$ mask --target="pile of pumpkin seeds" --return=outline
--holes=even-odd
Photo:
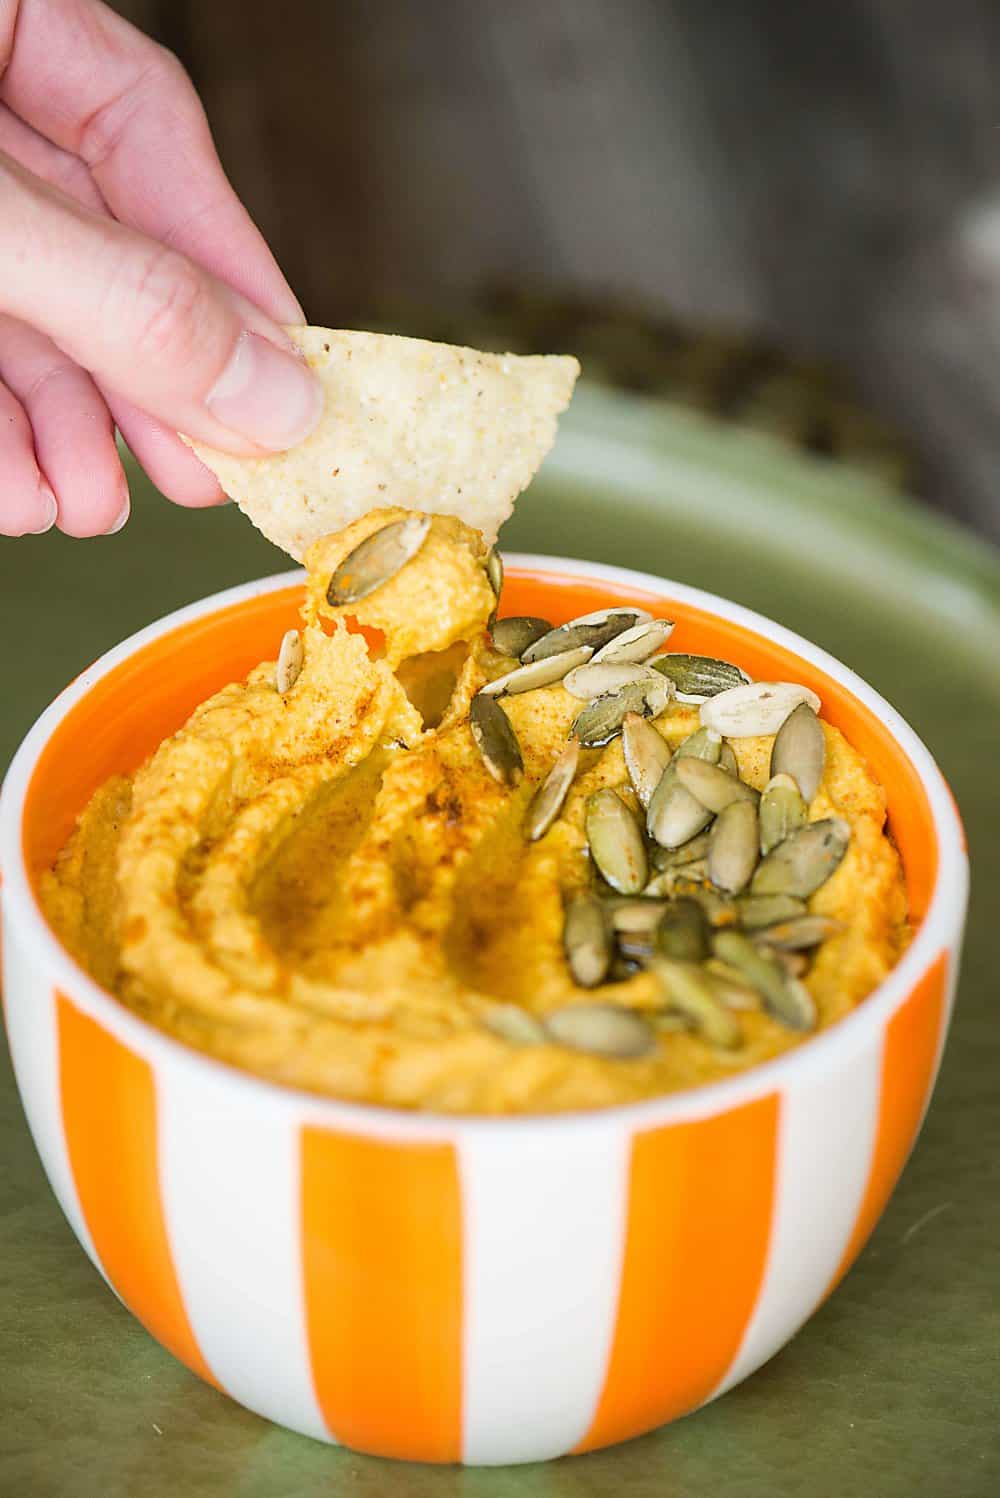
[[[818,946],[841,931],[841,923],[808,912],[807,901],[838,867],[848,847],[850,826],[838,817],[809,822],[809,806],[822,780],[826,748],[817,698],[808,688],[791,682],[753,682],[737,665],[712,658],[661,651],[673,626],[634,606],[592,612],[555,628],[543,618],[507,618],[491,624],[494,649],[511,657],[511,668],[484,686],[471,705],[471,729],[490,774],[511,786],[523,772],[516,736],[501,703],[504,697],[559,683],[581,701],[570,736],[527,808],[524,831],[529,841],[541,839],[557,821],[585,750],[599,750],[621,735],[629,786],[598,789],[586,801],[585,830],[593,872],[591,886],[566,904],[563,937],[567,965],[576,985],[586,990],[648,972],[656,978],[663,1005],[642,1015],[616,1002],[574,1002],[540,1020],[513,1004],[492,1004],[483,1017],[488,1027],[515,1045],[555,1043],[592,1054],[627,1059],[652,1053],[659,1032],[689,1030],[720,1051],[741,1046],[740,1010],[763,1009],[791,1030],[810,1031],[818,1022],[813,1001],[802,979]],[[731,738],[774,735],[769,780],[763,794],[741,780]],[[673,699],[700,705],[701,726],[673,751],[653,723]]]
[[[611,1001],[575,1001],[541,1020],[515,1004],[493,1003],[484,1010],[485,1025],[514,1045],[553,1043],[590,1054],[625,1059],[646,1056],[656,1049],[658,1031],[692,1030],[714,1048],[733,1051],[743,1042],[738,1012],[762,1007],[791,1030],[808,1031],[816,1025],[815,1007],[802,979],[815,948],[841,930],[839,923],[808,912],[806,901],[837,869],[848,847],[850,826],[838,817],[810,822],[807,811],[823,777],[825,743],[816,694],[793,682],[753,682],[737,665],[711,657],[660,652],[674,626],[635,606],[598,610],[556,627],[542,618],[489,619],[494,649],[511,659],[511,668],[480,689],[470,707],[470,729],[489,774],[510,788],[522,780],[523,760],[515,731],[501,703],[504,697],[560,683],[581,702],[564,748],[527,806],[524,835],[531,841],[544,837],[560,815],[584,750],[599,750],[621,735],[631,796],[603,787],[588,798],[585,821],[593,884],[566,905],[563,937],[568,969],[579,988],[590,989],[647,971],[656,977],[663,1005],[649,1017]],[[327,594],[331,605],[352,604],[382,586],[417,554],[429,530],[430,518],[413,516],[390,524],[363,541],[334,571]],[[762,794],[742,781],[730,738],[774,734],[769,781]],[[653,723],[673,699],[700,705],[701,726],[673,751]],[[276,686],[288,692],[301,668],[301,639],[291,631],[282,643]],[[503,561],[492,547],[483,566],[498,604],[503,583]]]

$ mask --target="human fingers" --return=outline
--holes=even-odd
[[[21,0],[16,29],[8,23],[7,65],[0,82],[0,98],[25,121],[63,149],[83,159],[114,216],[184,253],[236,288],[280,323],[304,322],[302,311],[261,235],[229,183],[218,158],[201,102],[178,59],[97,0]],[[4,0],[0,0],[0,59],[3,53]]]
[[[157,489],[169,499],[186,508],[204,508],[226,503],[226,498],[216,478],[174,432],[112,392],[105,391],[104,395],[120,432],[134,456]]]
[[[15,537],[47,531],[54,524],[57,513],[56,500],[36,461],[31,429],[24,410],[9,390],[0,383],[0,535]]]
[[[240,455],[285,449],[305,439],[319,418],[323,399],[319,385],[281,330],[256,307],[183,256],[85,208],[42,183],[7,158],[0,158],[0,309],[40,329],[101,382],[173,429]]]
[[[113,533],[125,524],[129,507],[128,485],[118,457],[111,414],[90,376],[45,337],[21,322],[0,316],[0,377],[21,405],[33,434],[35,460],[56,498],[58,528],[68,535],[82,537]]]
[[[104,201],[85,164],[80,158],[58,147],[23,121],[7,107],[0,103],[0,154],[7,155],[35,176],[96,211],[107,211]],[[6,0],[0,0],[1,9]]]

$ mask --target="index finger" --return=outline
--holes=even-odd
[[[177,59],[98,0],[19,0],[0,0],[0,100],[51,141],[82,158],[110,209],[119,220],[179,250],[233,286],[278,322],[300,323],[304,315],[265,242],[224,175],[199,98]]]

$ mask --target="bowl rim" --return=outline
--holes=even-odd
[[[162,616],[108,650],[68,685],[38,717],[11,760],[0,795],[0,859],[3,919],[17,923],[18,941],[42,959],[47,980],[145,1060],[176,1066],[194,1078],[237,1089],[292,1109],[300,1122],[362,1135],[437,1140],[447,1136],[623,1126],[638,1130],[714,1116],[779,1090],[791,1080],[804,1081],[813,1072],[836,1068],[869,1043],[941,954],[954,946],[953,969],[966,913],[969,878],[964,831],[954,796],[928,748],[900,714],[858,675],[826,651],[756,611],[688,584],[615,565],[534,553],[508,552],[503,555],[508,572],[587,581],[653,593],[715,614],[783,646],[839,682],[882,721],[914,767],[927,798],[938,843],[937,874],[925,915],[909,947],[888,975],[850,1014],[791,1050],[726,1078],[637,1101],[597,1108],[497,1116],[399,1108],[320,1094],[254,1074],[189,1046],[141,1018],[89,976],[62,945],[35,898],[24,856],[22,825],[26,794],[39,758],[53,730],[98,681],[152,641],[186,623],[304,582],[306,573],[300,568],[256,579],[210,595]]]

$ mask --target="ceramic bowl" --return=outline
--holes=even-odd
[[[183,609],[112,650],[64,691],[27,736],[5,781],[1,818],[5,1016],[18,1084],[46,1174],[81,1244],[123,1302],[173,1355],[242,1405],[296,1431],[386,1457],[478,1464],[527,1462],[599,1448],[651,1430],[715,1398],[752,1373],[789,1340],[841,1279],[873,1230],[910,1151],[930,1096],[949,1019],[968,890],[962,828],[949,790],[928,751],[892,708],[849,670],[801,638],[729,602],[650,575],[554,558],[509,556],[503,612],[563,619],[609,604],[635,601],[678,622],[670,647],[732,658],[757,677],[806,681],[887,789],[890,828],[902,855],[916,937],[892,974],[845,1020],[782,1057],[711,1086],[600,1112],[499,1119],[404,1113],[313,1096],[251,1077],[176,1043],[132,1014],[81,972],[43,919],[34,888],[92,791],[111,773],[132,769],[208,695],[270,656],[297,613],[300,573],[253,583]]]

